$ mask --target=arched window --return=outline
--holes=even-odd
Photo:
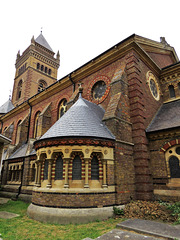
[[[35,177],[36,171],[35,164],[33,164],[32,167],[32,172],[31,181],[35,181]]]
[[[34,138],[36,138],[40,137],[40,127],[39,122],[40,112],[37,112],[35,117],[34,128]]]
[[[179,92],[180,90],[180,83],[179,81],[178,86]]]
[[[46,81],[42,80],[39,81],[38,89],[38,93],[44,90],[47,86],[47,85]]]
[[[37,63],[37,68],[39,71],[40,67],[40,63]]]
[[[93,156],[92,160],[91,161],[91,179],[94,180],[99,180],[99,162],[97,156]]]
[[[47,67],[45,67],[45,73],[47,73]]]
[[[16,136],[16,140],[15,144],[16,146],[19,142],[20,138],[21,128],[20,123],[21,125],[21,121],[20,119],[17,125]]]
[[[171,178],[180,178],[180,165],[179,160],[176,156],[172,156],[169,158],[169,162],[170,174]]]
[[[59,104],[58,117],[58,119],[64,115],[64,114],[67,110],[67,101],[65,98],[61,100]]]
[[[81,159],[79,155],[76,155],[73,160],[72,173],[72,180],[81,180],[82,165]]]
[[[48,72],[49,75],[51,75],[51,69],[49,69]]]
[[[169,92],[170,98],[174,98],[175,96],[175,92],[174,87],[175,86],[171,85],[167,88],[169,88]]]
[[[62,156],[58,156],[57,160],[56,160],[55,175],[55,180],[62,180],[63,178],[63,161]]]
[[[45,160],[44,165],[44,180],[47,180],[48,178],[48,160]]]
[[[44,71],[44,67],[45,66],[41,65],[41,71]]]
[[[20,80],[18,84],[17,91],[17,95],[16,100],[20,99],[22,94],[22,80]]]

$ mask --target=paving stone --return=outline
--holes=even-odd
[[[5,219],[10,219],[16,217],[18,217],[20,215],[12,213],[4,211],[0,211],[0,218]]]
[[[117,229],[115,229],[103,235],[98,237],[98,238],[95,239],[98,240],[119,240],[117,239],[124,240],[159,240],[159,239],[154,237],[143,235],[138,234],[134,233],[121,230]]]
[[[137,219],[133,219],[135,220],[128,220],[118,224],[117,225],[116,227],[130,231],[132,231],[143,234],[147,234],[156,237],[163,237],[167,239],[180,239],[180,228],[178,225],[176,228],[176,226],[163,223],[161,223],[153,221]]]
[[[8,202],[10,199],[8,198],[4,198],[0,197],[0,204],[4,204]]]

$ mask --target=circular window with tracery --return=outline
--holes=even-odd
[[[153,97],[158,101],[160,98],[160,92],[158,83],[155,77],[151,71],[148,71],[146,75],[147,82],[149,86],[150,91]]]
[[[100,76],[96,78],[95,78],[91,83],[88,90],[87,94],[88,96],[88,100],[92,101],[98,104],[99,103],[103,102],[104,100],[108,95],[110,88],[110,79],[105,76]]]

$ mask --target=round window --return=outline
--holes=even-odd
[[[100,99],[105,93],[106,89],[106,85],[104,81],[99,81],[95,83],[92,89],[92,95],[93,99]]]
[[[155,81],[152,79],[150,79],[150,89],[152,93],[152,95],[155,97],[153,98],[158,98],[158,91]]]

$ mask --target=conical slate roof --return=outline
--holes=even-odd
[[[104,114],[104,110],[99,106],[84,99],[80,96],[76,103],[50,128],[39,140],[39,141],[45,139],[63,137],[92,137],[109,139],[114,140],[115,138],[114,136],[102,121],[103,116]]]
[[[0,107],[0,114],[4,114],[7,113],[14,108],[14,107],[10,99],[1,106]]]
[[[49,50],[53,52],[52,48],[50,46],[42,34],[42,32],[35,40],[35,42],[43,46]]]

